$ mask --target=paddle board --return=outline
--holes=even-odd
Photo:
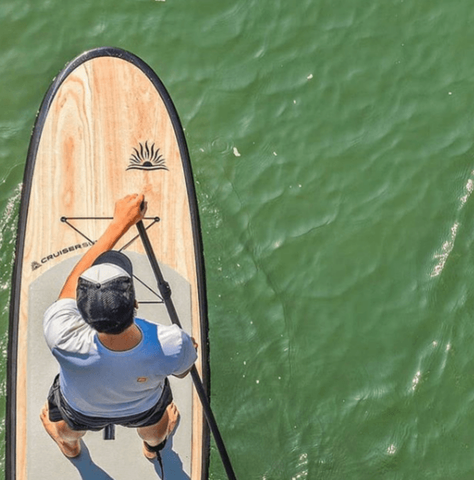
[[[6,452],[6,480],[81,479],[156,479],[162,474],[157,462],[149,462],[142,454],[142,443],[134,429],[116,427],[115,440],[104,440],[101,433],[88,432],[84,438],[82,452],[77,459],[67,459],[43,429],[39,416],[52,382],[59,369],[44,340],[42,329],[42,316],[47,307],[56,300],[67,276],[75,264],[105,229],[113,214],[115,201],[130,193],[144,193],[149,206],[144,224],[165,278],[171,286],[173,300],[183,327],[199,344],[197,368],[208,390],[207,316],[203,261],[197,204],[188,152],[181,124],[169,94],[153,70],[138,57],[121,49],[104,47],[86,52],[69,63],[54,80],[41,105],[31,139],[24,176],[12,288],[9,329]],[[162,453],[166,480],[203,480],[208,478],[209,436],[201,405],[188,375],[184,380],[170,378],[175,401],[181,414],[180,425]],[[164,324],[171,323],[137,231],[133,227],[116,247],[129,256],[133,264],[139,317]]]

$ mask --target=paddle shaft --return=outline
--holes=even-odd
[[[193,365],[190,372],[196,390],[200,399],[206,419],[214,438],[229,480],[237,480],[234,472],[225,446],[214,416],[207,398],[205,390],[198,372],[195,365]],[[162,296],[172,323],[177,324],[181,329],[181,323],[171,298],[171,290],[169,284],[165,281],[153,250],[146,230],[142,221],[137,222],[138,231],[158,284],[158,287]]]

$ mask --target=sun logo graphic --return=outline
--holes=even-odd
[[[139,142],[139,148],[134,148],[134,153],[130,156],[129,165],[126,170],[134,169],[147,170],[168,170],[163,155],[160,154],[160,149],[155,147],[154,143],[149,146],[147,141],[145,144]]]

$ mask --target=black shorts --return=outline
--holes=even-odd
[[[87,430],[92,431],[99,431],[111,424],[132,428],[136,428],[150,426],[159,422],[163,416],[167,407],[171,404],[173,399],[171,390],[168,379],[166,379],[162,395],[156,405],[147,411],[131,416],[110,418],[87,416],[75,410],[67,403],[60,390],[59,374],[57,375],[50,389],[48,397],[49,415],[50,421],[55,422],[64,420],[72,430],[83,431]]]

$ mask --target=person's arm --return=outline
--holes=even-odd
[[[76,298],[76,291],[78,279],[84,271],[88,269],[101,254],[112,249],[124,234],[134,225],[144,217],[147,207],[143,194],[131,194],[116,202],[113,219],[105,231],[97,241],[84,255],[74,268],[67,279],[59,295],[59,299],[68,298]],[[143,203],[143,209],[140,208]]]
[[[182,379],[186,377],[190,372],[192,368],[192,367],[188,369],[188,370],[181,374],[175,374],[172,376],[178,377],[176,378]]]

